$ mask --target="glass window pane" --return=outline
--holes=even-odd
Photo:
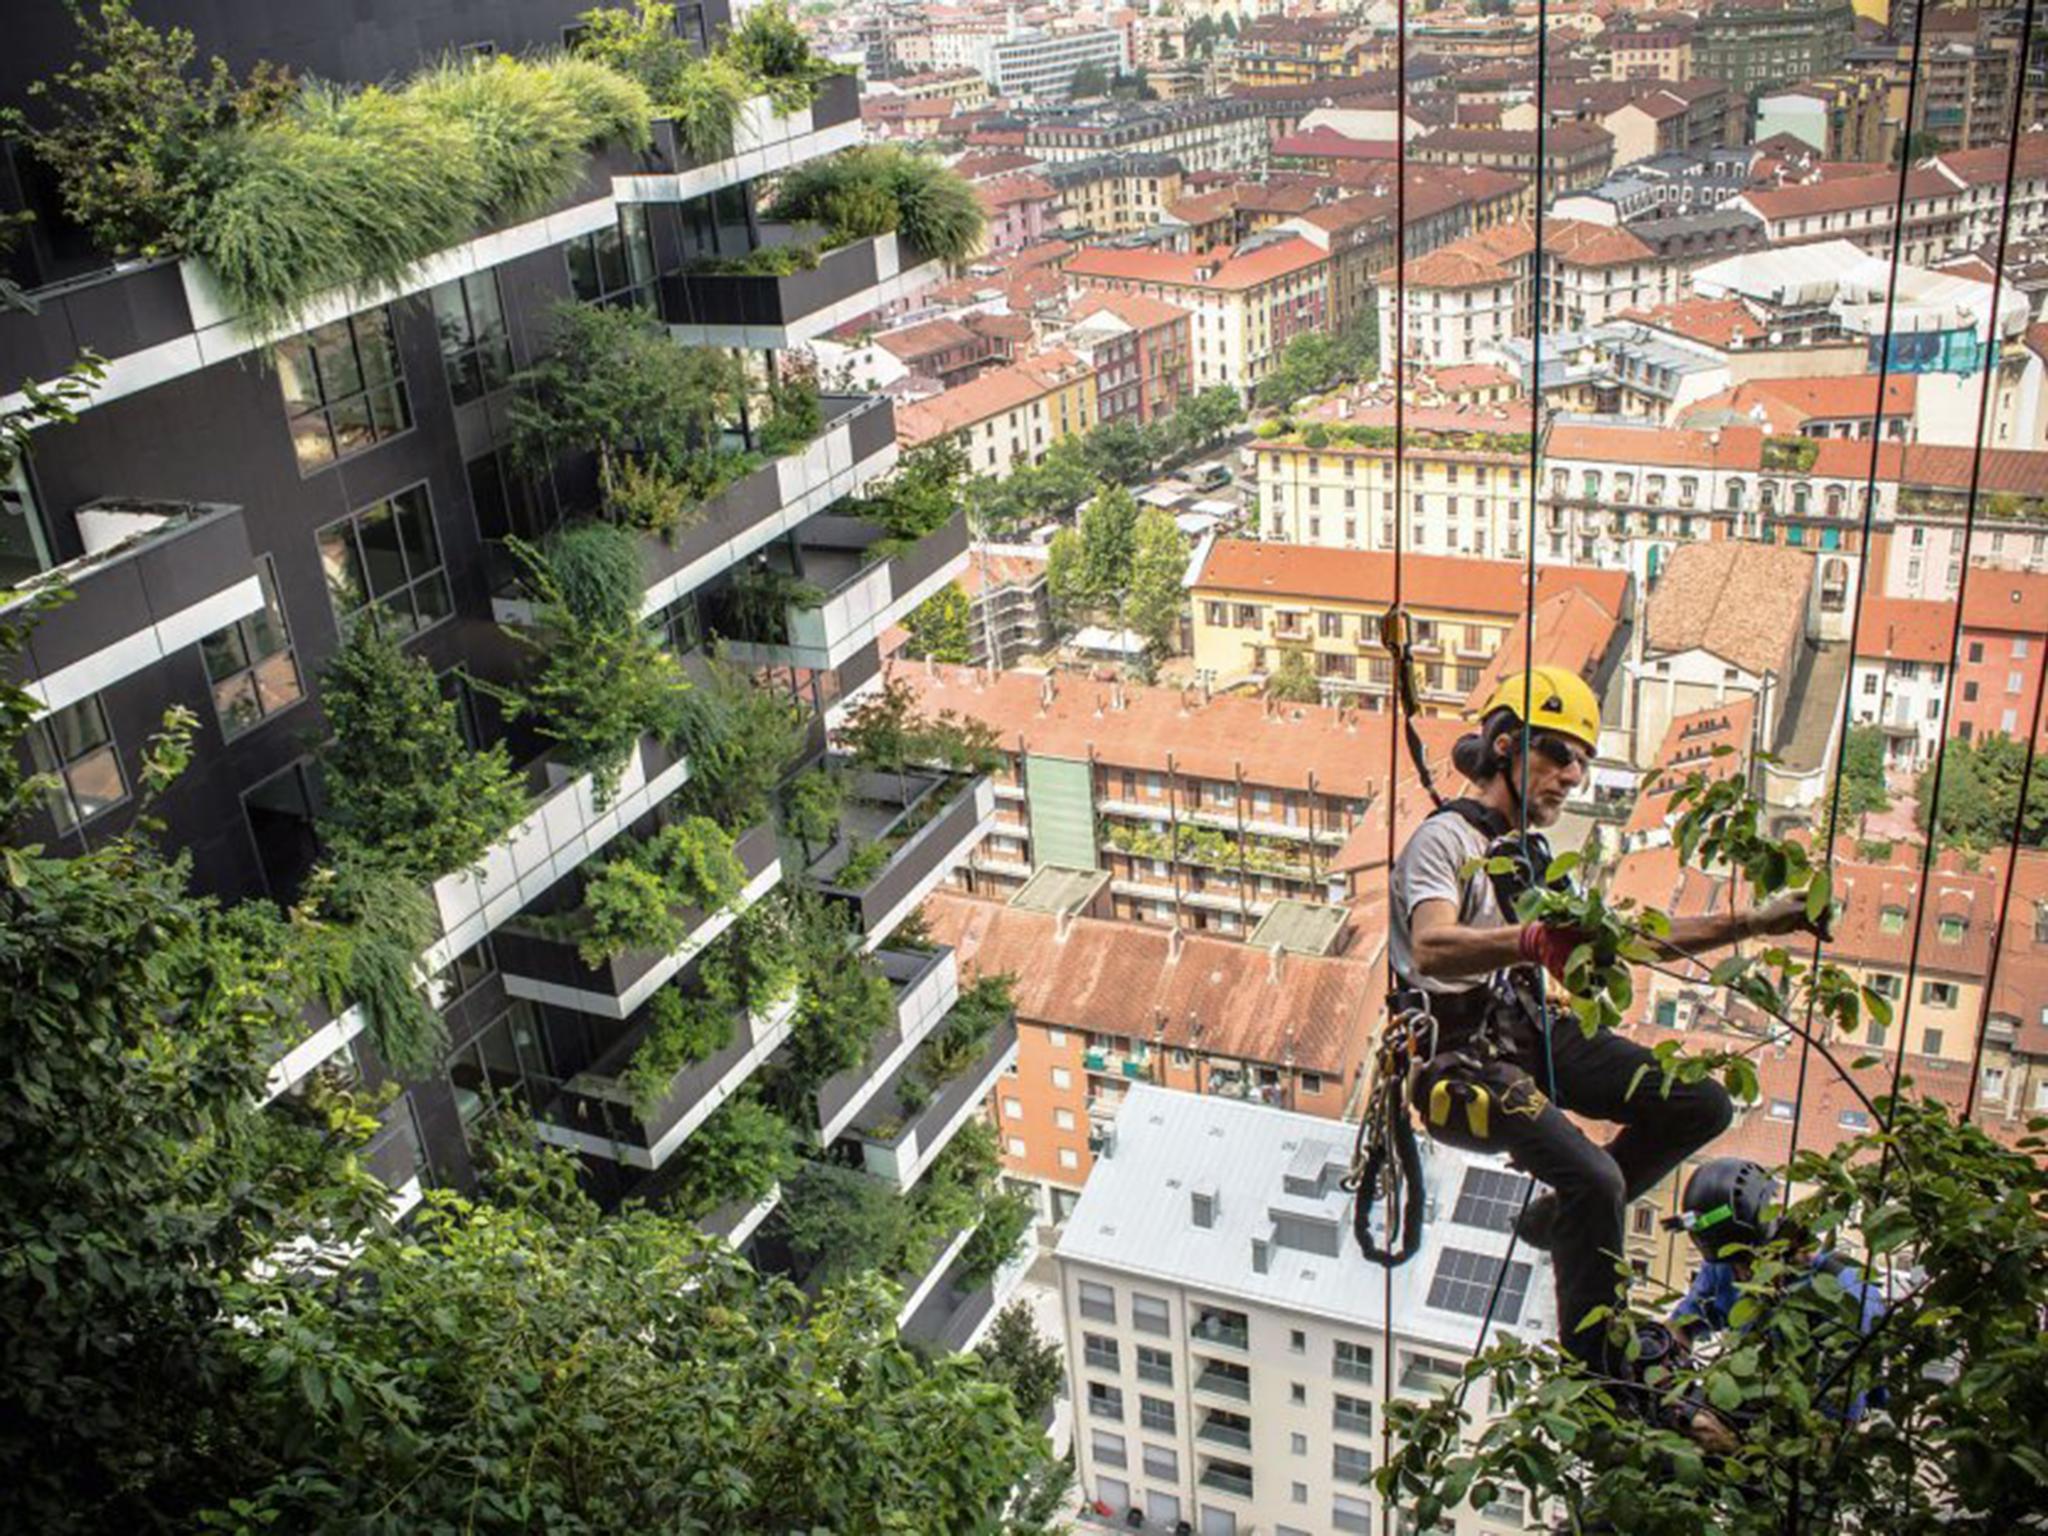
[[[272,713],[298,701],[303,695],[303,688],[294,656],[287,651],[271,657],[257,666],[253,675],[264,714]]]
[[[342,320],[314,329],[307,337],[313,351],[321,394],[330,403],[361,390],[364,383],[348,321]]]
[[[315,413],[292,420],[291,430],[296,461],[302,473],[321,467],[333,461],[337,455],[324,413]]]
[[[588,237],[571,243],[566,249],[572,291],[578,299],[587,302],[595,300],[601,292],[594,251],[595,237]]]
[[[109,733],[98,697],[89,697],[52,714],[48,719],[61,761],[71,761],[109,740]]]
[[[303,338],[295,338],[277,346],[275,357],[287,412],[296,415],[317,407],[321,402],[311,349]]]
[[[354,317],[353,321],[361,367],[361,388],[394,381],[398,375],[395,341],[388,311],[377,309]],[[336,392],[330,386],[330,395]]]
[[[656,274],[651,238],[644,208],[629,203],[621,208],[621,220],[627,267],[627,281],[636,286],[651,282]]]
[[[334,441],[334,451],[337,456],[345,456],[362,450],[372,445],[377,438],[368,397],[356,395],[330,408],[327,414]]]
[[[350,525],[345,522],[324,530],[318,535],[322,564],[332,601],[338,613],[346,613],[362,606],[368,596],[363,572]]]
[[[367,396],[367,400],[374,438],[380,440],[403,431],[410,426],[408,401],[402,388],[395,386],[388,389],[375,390]]]
[[[210,680],[215,682],[240,671],[248,665],[249,657],[242,631],[242,625],[238,622],[207,636],[201,642],[202,657]]]
[[[468,307],[465,301],[462,282],[440,285],[429,292],[434,311],[437,333],[444,356],[453,357],[466,350],[474,343]]]
[[[391,498],[390,504],[395,517],[400,541],[411,574],[416,577],[440,564],[426,487],[420,485]]]
[[[407,580],[399,523],[392,500],[375,504],[358,518],[358,530],[371,593],[381,597],[401,588]]]
[[[112,746],[97,748],[66,770],[70,788],[81,818],[88,818],[124,799],[126,794],[117,755]]]
[[[598,277],[601,291],[609,295],[628,286],[628,271],[622,247],[623,241],[619,228],[614,228],[597,232],[595,243]]]
[[[437,573],[416,586],[414,591],[419,627],[425,628],[449,616],[453,610],[452,597],[444,574]]]
[[[216,684],[213,691],[214,703],[226,733],[232,735],[258,722],[265,711],[259,698],[254,674],[243,670]]]
[[[381,600],[378,606],[393,635],[403,638],[415,632],[419,625],[414,613],[410,592],[402,591],[394,596]]]

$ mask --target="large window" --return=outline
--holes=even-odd
[[[1374,1356],[1371,1346],[1338,1339],[1333,1346],[1333,1374],[1337,1379],[1371,1383],[1374,1379]]]
[[[580,301],[609,305],[652,306],[655,262],[645,209],[633,204],[622,204],[617,224],[572,240],[565,246],[572,292]]]
[[[277,597],[270,558],[264,557],[257,568],[264,602],[260,610],[202,639],[201,650],[224,736],[235,736],[299,701],[305,693],[286,622]]]
[[[495,1100],[530,1098],[549,1077],[542,1035],[534,1005],[521,999],[450,1057],[449,1078],[462,1122],[466,1126],[474,1123]]]
[[[279,344],[275,356],[300,473],[309,474],[410,428],[410,405],[400,365],[389,311],[380,307],[330,323]]]
[[[391,496],[320,530],[318,537],[321,558],[337,620],[345,635],[373,603],[400,636],[418,633],[450,615],[453,605],[426,486],[420,485]]]
[[[100,698],[95,694],[37,720],[28,734],[31,759],[37,774],[47,776],[46,801],[59,829],[67,833],[126,800],[128,792],[111,728]]]
[[[509,336],[503,314],[496,271],[484,271],[437,287],[430,292],[442,354],[453,399],[458,405],[472,401],[504,385],[511,377],[512,363]]]

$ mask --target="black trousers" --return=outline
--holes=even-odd
[[[1626,1294],[1624,1233],[1627,1204],[1653,1188],[1690,1154],[1723,1133],[1732,1121],[1733,1105],[1726,1091],[1715,1081],[1674,1085],[1668,1097],[1661,1093],[1661,1071],[1650,1049],[1606,1030],[1588,1039],[1568,1014],[1555,1022],[1547,1063],[1541,1039],[1520,1041],[1510,1054],[1486,1063],[1482,1077],[1492,1100],[1484,1137],[1474,1135],[1466,1118],[1454,1112],[1444,1126],[1429,1122],[1431,1088],[1453,1068],[1442,1050],[1418,1077],[1415,1098],[1432,1135],[1458,1147],[1501,1154],[1555,1192],[1557,1208],[1550,1249],[1557,1294],[1559,1335],[1563,1346],[1602,1374],[1621,1374],[1619,1358],[1609,1359],[1603,1325],[1581,1326],[1591,1310],[1616,1304]],[[1565,1112],[1622,1126],[1604,1145],[1591,1140]],[[1645,1064],[1649,1070],[1632,1095],[1629,1086]]]

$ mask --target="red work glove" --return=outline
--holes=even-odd
[[[1524,962],[1540,966],[1559,982],[1563,982],[1567,963],[1574,950],[1585,940],[1582,932],[1575,927],[1530,921],[1521,928],[1519,938],[1519,953]]]

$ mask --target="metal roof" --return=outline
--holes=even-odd
[[[1285,898],[1275,901],[1247,938],[1248,945],[1272,947],[1291,953],[1322,955],[1331,953],[1346,923],[1346,910],[1339,907]]]
[[[1010,899],[1009,906],[1033,911],[1077,914],[1086,912],[1111,878],[1106,871],[1076,869],[1048,864],[1040,867]]]

